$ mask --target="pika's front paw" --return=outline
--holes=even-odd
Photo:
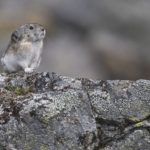
[[[24,69],[25,73],[31,73],[35,71],[35,69],[33,68],[26,68]]]

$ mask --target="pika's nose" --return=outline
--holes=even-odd
[[[42,29],[40,30],[44,32],[46,30],[44,28],[40,28]]]

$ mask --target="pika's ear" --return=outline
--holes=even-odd
[[[21,41],[21,33],[20,35],[19,30],[18,32],[17,30],[13,32],[11,36],[11,40],[15,42],[19,41],[20,39]]]

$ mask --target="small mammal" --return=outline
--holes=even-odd
[[[1,57],[1,61],[4,71],[8,73],[17,72],[23,70],[25,71],[23,72],[29,73],[33,72],[39,65],[41,60],[41,56],[43,49],[43,39],[45,38],[46,32],[46,31],[43,26],[36,23],[30,23],[21,26],[16,30],[12,33],[10,42],[2,58]]]

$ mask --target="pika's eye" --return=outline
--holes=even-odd
[[[30,26],[29,29],[32,30],[33,30],[33,26]]]

